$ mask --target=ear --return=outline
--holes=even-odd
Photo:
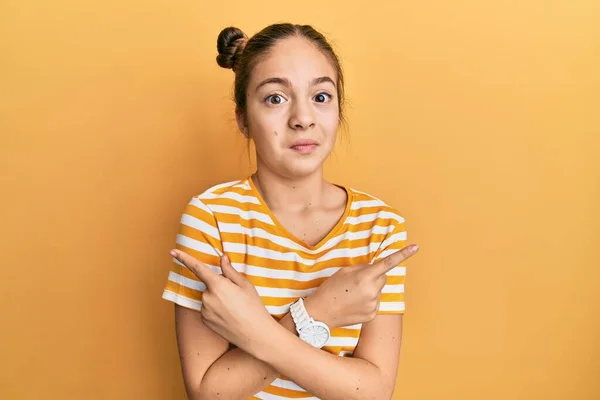
[[[236,121],[239,129],[242,134],[247,138],[249,137],[249,133],[246,118],[243,112],[238,108],[237,107],[235,111],[236,117]]]

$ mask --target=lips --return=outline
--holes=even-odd
[[[302,139],[294,142],[290,147],[290,149],[302,154],[307,154],[311,153],[318,147],[318,143],[316,141],[307,139]]]

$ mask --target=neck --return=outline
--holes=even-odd
[[[283,177],[272,172],[265,168],[259,167],[253,177],[254,183],[264,200],[271,210],[302,211],[310,207],[314,207],[322,204],[324,200],[326,187],[321,170],[305,177],[292,179]]]

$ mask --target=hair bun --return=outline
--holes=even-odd
[[[229,27],[222,30],[219,35],[217,41],[217,49],[219,54],[216,58],[218,65],[224,68],[233,69],[235,72],[235,64],[236,60],[242,52],[247,41],[247,36],[240,29],[233,27]]]

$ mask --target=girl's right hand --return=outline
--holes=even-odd
[[[365,264],[343,267],[329,278],[314,292],[305,299],[305,304],[308,314],[316,320],[326,323],[330,329],[369,322],[375,318],[378,313],[381,293],[386,281],[386,273],[413,255],[418,251],[418,245],[410,245],[373,264]]]

